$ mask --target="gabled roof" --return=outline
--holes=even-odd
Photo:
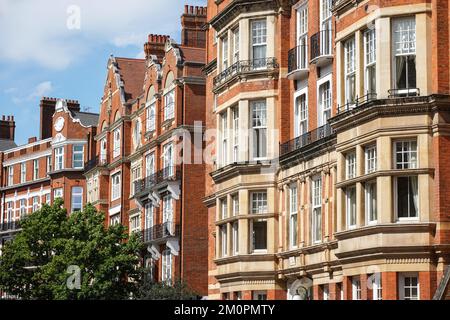
[[[142,93],[145,74],[146,67],[144,59],[118,58],[116,56],[115,60],[117,64],[117,68],[124,86],[125,96],[125,102],[135,99]]]
[[[98,125],[99,118],[99,114],[82,112],[73,112],[74,118],[78,118],[83,126],[88,126],[97,127]]]
[[[12,140],[0,139],[0,151],[3,151],[11,149],[17,147],[17,144],[13,141]]]

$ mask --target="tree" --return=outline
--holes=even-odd
[[[164,282],[154,282],[147,278],[149,277],[144,277],[135,296],[135,299],[140,300],[195,300],[200,298],[195,292],[190,289],[186,283],[181,280],[177,280],[172,284],[168,284]]]
[[[128,299],[137,292],[139,283],[143,274],[143,270],[140,266],[140,253],[144,247],[138,235],[128,236],[127,230],[121,225],[105,227],[104,220],[104,214],[100,213],[90,204],[85,207],[83,211],[77,212],[67,215],[67,211],[61,207],[63,203],[61,199],[56,199],[53,206],[43,205],[41,209],[26,217],[21,223],[22,229],[13,240],[4,246],[0,262],[0,288],[9,294],[25,299]]]

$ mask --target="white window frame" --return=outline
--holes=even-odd
[[[233,245],[232,249],[233,255],[238,255],[239,253],[239,223],[240,222],[236,221],[232,224],[232,237]]]
[[[172,282],[172,272],[173,256],[170,249],[167,249],[163,251],[162,256],[162,269],[161,278],[162,282],[167,282],[165,283],[171,284]]]
[[[100,140],[100,164],[105,164],[107,160],[107,140],[108,139],[104,138]]]
[[[402,170],[403,169],[417,169],[419,166],[418,159],[419,147],[417,139],[407,139],[401,140],[394,141],[394,153],[393,157],[394,161],[394,169]],[[398,151],[398,144],[402,144],[402,146],[407,146],[406,151],[402,150]],[[402,153],[402,161],[400,162],[397,161],[397,155]],[[404,157],[407,155],[408,157],[408,161],[404,161]],[[415,150],[412,148],[415,144]]]
[[[39,196],[33,196],[32,199],[32,211],[33,213],[39,210]]]
[[[54,199],[60,198],[64,198],[64,189],[62,188],[55,188],[53,191],[54,195]]]
[[[352,300],[361,300],[361,293],[362,289],[361,285],[361,281],[359,277],[352,277]]]
[[[26,162],[22,162],[21,164],[20,162],[20,183],[22,184],[27,182],[27,176],[26,178],[27,172],[27,164]]]
[[[228,225],[226,224],[224,224],[219,227],[220,233],[220,243],[221,257],[227,257],[228,255],[228,239],[227,235],[228,231]]]
[[[142,119],[138,118],[134,121],[133,134],[133,142],[135,150],[141,146],[141,142],[142,136],[141,132],[142,130],[142,125],[141,120]]]
[[[147,132],[151,132],[155,131],[156,127],[156,102],[152,102],[146,109],[146,118],[147,116],[146,123],[146,130]]]
[[[356,191],[356,187],[357,186],[354,185],[347,187],[345,192],[346,210],[346,224],[348,229],[352,229],[356,228],[357,224],[357,212]],[[354,219],[353,224],[351,220],[353,214],[353,210],[351,201],[350,192],[351,189],[354,190]]]
[[[154,207],[152,203],[150,202],[149,202],[145,204],[145,216],[144,227],[146,230],[152,228],[154,225]]]
[[[137,214],[130,216],[129,220],[131,221],[129,223],[130,227],[130,231],[129,229],[130,234],[141,231],[141,217],[139,212],[138,214]]]
[[[376,52],[376,29],[373,27],[368,29],[364,33],[364,59],[365,81],[365,90],[364,94],[375,94],[377,90],[376,86],[376,63],[377,59]],[[372,82],[375,85],[372,88]],[[371,77],[375,77],[372,81]]]
[[[227,197],[220,199],[220,219],[223,220],[228,218],[228,201]]]
[[[240,57],[240,30],[239,26],[232,30],[233,42],[233,54],[232,59],[233,57],[232,63],[236,63],[239,61]]]
[[[165,121],[170,120],[175,118],[175,89],[170,89],[164,96],[164,119]]]
[[[289,248],[293,249],[297,248],[298,244],[298,188],[296,184],[294,184],[289,187]]]
[[[25,199],[20,199],[19,203],[20,207],[19,208],[20,216],[22,217],[26,215],[27,213],[27,200]]]
[[[229,66],[229,40],[228,35],[226,35],[221,39],[222,47],[222,70],[226,70]]]
[[[236,106],[231,109],[233,124],[232,122],[233,128],[233,162],[238,162],[239,160],[239,131],[240,133],[239,126],[239,108],[240,107]]]
[[[250,193],[251,208],[251,214],[267,214],[268,212],[268,202],[267,191],[255,191]]]
[[[394,196],[395,214],[397,221],[418,221],[420,218],[420,199],[419,194],[420,190],[419,181],[419,177],[415,175],[411,175],[409,176],[403,176],[395,177],[394,180]],[[409,207],[409,212],[407,217],[400,217],[399,214],[398,187],[398,180],[401,179],[405,179],[405,178],[409,179],[413,178],[416,179],[417,187],[417,194],[416,192],[417,201],[416,216],[411,216],[411,211]],[[410,202],[408,200],[408,207]],[[408,183],[408,189],[409,187],[410,183],[409,185]],[[410,195],[412,194],[408,193],[410,197]]]
[[[378,215],[377,196],[377,183],[375,179],[374,181],[370,181],[365,183],[365,214],[367,222],[368,225],[372,225],[377,224],[378,220]],[[373,199],[375,195],[375,202]],[[374,186],[371,189],[370,186]],[[371,192],[374,191],[374,193]]]
[[[235,194],[231,196],[232,210],[232,215],[235,217],[239,215],[239,194]]]
[[[11,222],[15,221],[15,215],[14,211],[15,209],[15,205],[14,201],[10,201],[6,203],[8,204],[7,205],[6,216],[7,223],[11,223]]]
[[[121,128],[118,128],[113,131],[113,158],[120,156],[121,152]]]
[[[297,33],[297,44],[298,50],[297,61],[298,69],[304,69],[308,68],[309,61],[308,58],[309,57],[308,52],[308,4],[306,3],[296,9],[296,15],[297,19],[296,23]]]
[[[72,167],[75,169],[83,169],[84,167],[84,145],[80,144],[74,144],[72,147]],[[76,155],[81,155],[81,164],[80,166],[76,166],[75,164],[77,160],[75,158]],[[81,151],[77,150],[76,152],[76,149],[77,147],[81,147]]]
[[[371,276],[372,281],[372,296],[373,300],[382,300],[382,282],[381,273],[376,273]]]
[[[257,291],[253,291],[253,300],[258,301],[262,301],[267,300],[267,291],[259,290]]]
[[[34,159],[33,162],[33,180],[38,180],[39,178],[39,159]]]
[[[117,200],[121,198],[121,172],[118,172],[111,175],[111,201],[113,201]]]
[[[167,195],[163,197],[163,223],[168,223],[170,229],[171,227],[172,229],[172,224],[174,220],[174,205],[173,200],[174,200],[171,195]]]
[[[83,207],[83,188],[80,186],[73,186],[71,192],[71,212],[73,213],[75,212],[74,207],[79,204],[79,211],[82,211]],[[80,202],[75,202],[75,199],[79,199],[78,198],[82,201]]]
[[[54,149],[55,157],[55,171],[59,171],[64,169],[65,168],[64,153],[64,147],[62,146]]]
[[[332,117],[332,98],[333,94],[332,73],[322,78],[317,81],[317,94],[318,116],[318,121],[319,127],[323,126],[328,123],[328,119]],[[327,96],[324,92],[322,95],[321,88],[329,81],[329,93]]]
[[[320,50],[322,54],[331,54],[332,46],[332,38],[331,34],[332,26],[332,14],[331,10],[332,6],[332,0],[320,0],[320,9],[319,7],[320,15],[320,31],[322,31],[320,46],[321,50]],[[326,37],[323,36],[323,32],[327,30],[329,31]]]
[[[117,225],[121,223],[121,218],[120,213],[116,213],[118,214],[115,214],[111,216],[110,217],[110,226],[112,226]]]
[[[262,19],[250,20],[250,41],[251,45],[250,52],[251,56],[252,64],[254,70],[266,68],[267,50],[267,18]],[[265,53],[263,57],[256,58],[255,53],[255,49],[260,47],[265,49]],[[257,28],[257,24],[262,23],[261,28]],[[262,60],[264,61],[257,61]]]
[[[9,165],[7,171],[8,169],[8,173],[7,184],[9,186],[13,186],[14,184],[14,167],[13,165]]]
[[[372,173],[377,171],[377,149],[376,145],[370,145],[365,148],[365,173],[368,174]]]
[[[131,170],[131,187],[130,185],[131,191],[131,196],[134,196],[135,194],[135,183],[142,179],[142,169],[140,164],[133,166]]]
[[[146,177],[151,177],[155,172],[155,152],[150,152],[152,153],[147,154],[145,159],[146,163],[145,165],[146,167]]]
[[[344,42],[344,55],[345,59],[344,63],[345,81],[345,103],[354,104],[356,99],[357,94],[356,83],[356,41],[355,36],[353,36]]]
[[[296,138],[301,136],[307,133],[309,129],[308,120],[309,116],[308,115],[308,86],[302,89],[295,92],[294,97],[294,134]],[[298,103],[303,102],[301,99],[302,96],[304,96],[304,103]]]
[[[164,170],[168,170],[167,175],[169,177],[173,176],[174,172],[174,144],[170,142],[170,143],[165,144],[163,147],[163,152],[162,156],[163,160],[163,168]]]
[[[348,152],[345,156],[346,168],[346,179],[351,179],[356,178],[357,174],[356,169],[357,171],[357,166],[356,151],[350,151],[352,152]]]
[[[224,166],[228,164],[228,132],[229,134],[228,125],[228,112],[226,111],[220,115],[221,125],[221,135],[222,139],[221,143],[222,163],[223,167]]]
[[[311,217],[311,239],[313,244],[322,243],[322,222],[323,218],[322,201],[322,176],[315,176],[311,181],[311,195],[312,199],[311,200],[312,204]]]
[[[417,293],[417,299],[407,299],[410,300],[420,300],[420,281],[418,273],[409,272],[407,273],[400,273],[398,279],[399,277],[399,296],[400,300],[407,300],[405,295],[405,291],[406,287],[405,280],[407,278],[416,278],[417,280],[417,287],[416,285]],[[411,288],[409,289],[411,289],[415,288],[412,285],[407,287]],[[407,297],[410,298],[412,297]]]
[[[250,103],[252,139],[251,158],[256,161],[263,160],[267,159],[268,155],[268,131],[267,127],[268,119],[267,100],[257,100],[255,101],[251,101]],[[266,140],[264,145],[262,141],[259,145],[258,140]]]

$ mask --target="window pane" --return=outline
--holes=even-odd
[[[267,222],[265,221],[253,221],[253,246],[254,250],[266,250],[267,248]]]

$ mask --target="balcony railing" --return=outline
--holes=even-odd
[[[300,45],[288,51],[288,78],[297,79],[308,72],[308,45]]]
[[[181,228],[173,222],[169,221],[161,224],[156,225],[150,228],[143,230],[143,241],[146,243],[159,241],[168,238],[179,237]]]
[[[312,63],[321,64],[323,59],[327,60],[332,58],[332,30],[330,29],[328,30],[324,30],[320,31],[312,36],[311,35],[310,44],[311,48],[310,53],[310,58]]]
[[[285,143],[280,145],[280,157],[291,152],[299,149],[309,145],[320,140],[329,136],[333,133],[331,126],[328,124],[325,125],[298,137]]]
[[[337,110],[339,114],[340,113],[345,112],[362,106],[369,102],[377,99],[377,94],[375,93],[367,93],[367,94],[361,97],[357,97],[354,101],[349,101],[345,104],[341,106],[338,106]]]
[[[242,60],[235,63],[220,73],[214,78],[213,83],[214,86],[217,86],[229,80],[235,76],[246,73],[260,71],[273,70],[279,67],[275,57],[274,59],[273,57],[267,58],[248,60]]]
[[[88,171],[98,166],[104,166],[108,164],[107,158],[106,155],[105,156],[100,158],[100,157],[97,156],[85,163],[84,168],[85,166],[85,171]]]
[[[180,177],[180,173],[176,166],[169,166],[151,175],[140,180],[134,182],[135,194],[138,194],[147,190],[149,190],[155,186],[165,181],[172,180],[178,180]]]
[[[392,89],[388,90],[389,98],[398,98],[411,97],[415,97],[420,96],[420,89],[418,88],[405,88],[401,89]]]
[[[0,231],[13,231],[17,230],[21,228],[20,225],[20,221],[11,221],[13,222],[8,222],[0,224]]]

